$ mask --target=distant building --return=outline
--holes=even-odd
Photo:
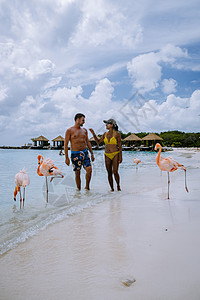
[[[59,136],[55,138],[52,140],[53,144],[53,147],[61,148],[64,147],[64,139],[60,134]]]
[[[32,140],[33,142],[35,147],[40,147],[49,146],[49,140],[43,136],[38,136],[40,137],[34,138]]]
[[[133,133],[131,134],[121,141],[128,146],[130,146],[136,144],[138,145],[141,144],[142,139],[138,137],[138,136]]]
[[[163,139],[159,136],[154,133],[149,133],[149,134],[141,139],[144,141],[149,145],[147,146],[151,146],[154,147],[156,142],[163,141]]]

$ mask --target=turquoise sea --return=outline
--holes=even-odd
[[[95,162],[92,164],[93,168],[93,172],[90,191],[84,190],[85,178],[85,173],[82,169],[82,191],[77,191],[74,180],[74,174],[72,170],[72,165],[66,166],[64,162],[64,156],[59,156],[59,151],[55,150],[24,150],[10,149],[8,150],[0,149],[0,156],[1,165],[0,174],[0,254],[3,254],[30,238],[51,224],[58,222],[75,214],[79,214],[86,208],[96,205],[100,202],[118,197],[119,193],[131,193],[134,195],[140,194],[149,189],[155,189],[160,195],[161,202],[155,205],[162,205],[162,201],[166,201],[167,185],[167,178],[166,173],[162,175],[156,164],[155,158],[158,155],[154,152],[135,152],[123,151],[123,161],[120,167],[119,171],[121,179],[121,192],[110,192],[107,180],[107,175],[104,164],[104,150],[94,151],[95,155]],[[183,201],[200,201],[199,196],[200,163],[193,154],[188,153],[184,154],[172,151],[163,153],[162,156],[171,156],[178,161],[187,167],[188,185],[191,192],[187,194],[184,190],[184,172],[179,170],[171,174],[171,189],[172,201],[177,189],[181,189],[183,193]],[[56,166],[62,170],[64,175],[63,179],[58,178],[49,183],[49,204],[46,203],[46,197],[45,178],[37,175],[37,158],[38,154],[42,154],[44,158],[50,158],[54,161]],[[13,201],[13,194],[15,186],[14,179],[16,173],[25,168],[30,178],[30,184],[26,189],[25,206],[21,210],[19,204],[19,195],[17,195],[17,201]],[[142,161],[137,170],[133,162],[134,157],[138,158]]]

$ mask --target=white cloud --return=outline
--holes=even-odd
[[[120,71],[124,69],[126,66],[126,62],[123,61],[123,62],[116,63],[111,65],[109,64],[105,67],[100,67],[96,69],[97,68],[91,68],[83,70],[77,69],[73,69],[68,76],[68,79],[69,83],[71,86],[79,84],[84,85],[91,84],[89,83],[94,83],[102,79],[103,78]]]
[[[160,80],[161,76],[161,67],[158,63],[158,58],[156,54],[154,53],[147,53],[149,54],[140,55],[132,59],[132,61],[127,64],[127,68],[129,75],[132,79],[134,88],[137,90],[144,92],[148,91],[153,90],[158,87],[158,81]]]
[[[83,16],[78,25],[75,32],[70,39],[70,43],[76,47],[88,45],[97,48],[95,47],[107,44],[108,48],[113,48],[113,46],[120,46],[134,48],[137,43],[141,41],[142,37],[142,31],[141,26],[134,21],[129,19],[129,25],[127,22],[127,18],[119,8],[114,2],[101,0],[95,1],[89,0],[83,2],[82,11],[82,16]]]
[[[176,92],[177,81],[172,78],[168,79],[164,79],[162,82],[162,89],[165,94],[170,94]]]
[[[49,60],[45,59],[47,60],[40,60],[31,65],[30,66],[27,70],[27,68],[17,68],[16,71],[18,74],[23,75],[26,77],[27,77],[32,80],[32,79],[36,78],[41,75],[50,73],[55,69],[55,65]]]
[[[161,48],[161,49],[158,53],[159,58],[160,56],[160,60],[161,62],[165,62],[173,64],[177,58],[181,58],[188,57],[188,54],[187,49],[182,49],[179,47],[175,46],[171,44],[168,44]]]
[[[145,106],[150,108],[150,103],[154,107],[155,111],[154,115],[151,110],[146,111],[147,115],[145,121],[144,118],[140,124],[141,129],[148,131],[155,131],[159,132],[162,131],[175,130],[179,130],[183,131],[183,129],[188,132],[187,128],[190,128],[190,131],[198,131],[199,129],[200,100],[200,90],[195,90],[192,94],[190,98],[185,98],[177,97],[173,94],[168,96],[165,101],[160,104],[154,100],[148,101],[150,102],[145,103]],[[144,108],[143,106],[138,113],[141,113]]]
[[[198,114],[199,117],[200,113],[200,90],[195,90],[197,91],[194,91],[191,97],[190,101],[191,109]],[[198,124],[196,125],[199,125],[199,121]]]
[[[82,96],[83,91],[80,86],[69,88],[63,87],[65,88],[59,88],[55,91],[53,93],[49,104],[53,104],[59,111],[58,118],[68,120],[71,122],[73,121],[73,116],[79,111],[85,113],[88,117],[88,119],[96,120],[100,120],[101,116],[107,112],[105,111],[109,111],[112,106],[112,97],[114,89],[113,90],[112,84],[106,77],[97,83],[95,88],[88,99]]]
[[[159,86],[162,74],[162,65],[167,63],[168,64],[175,68],[176,66],[177,59],[187,57],[188,55],[186,50],[183,50],[179,47],[172,45],[168,44],[159,51],[149,53],[140,55],[135,57],[129,63],[128,61],[127,67],[128,73],[132,80],[133,87],[141,92],[146,92],[154,90]],[[163,87],[166,92],[170,85],[173,93],[175,86],[175,82],[170,79],[169,81],[163,80]]]
[[[60,76],[58,77],[54,77],[50,78],[50,80],[45,84],[44,89],[45,90],[54,86],[58,85],[62,79],[62,77]]]
[[[154,100],[146,101],[144,97],[143,101],[130,101],[125,104],[124,101],[113,101],[114,86],[106,77],[105,79],[99,81],[89,97],[85,99],[82,95],[83,91],[80,86],[69,88],[64,87],[55,89],[53,88],[50,99],[47,100],[41,96],[36,98],[28,97],[20,105],[17,111],[13,112],[7,117],[3,116],[1,126],[6,125],[5,132],[12,132],[14,129],[17,136],[26,136],[28,140],[32,137],[42,134],[51,139],[60,134],[64,135],[66,129],[74,124],[74,115],[78,112],[83,112],[86,116],[86,128],[93,127],[98,134],[104,132],[105,128],[103,120],[112,117],[116,119],[119,125],[119,129],[124,132],[153,131],[158,132],[168,130],[183,130],[183,128],[190,128],[191,131],[198,131],[199,127],[200,101],[200,90],[196,90],[189,98],[185,98],[177,97],[171,93],[161,104]]]
[[[58,134],[64,135],[66,128],[73,125],[74,121],[74,116],[77,112],[81,112],[85,114],[87,118],[87,123],[91,126],[98,123],[102,125],[102,115],[104,119],[108,117],[114,112],[112,98],[114,89],[111,82],[106,77],[97,83],[95,88],[88,99],[82,96],[83,89],[80,86],[69,88],[64,87],[55,89],[54,86],[49,94],[50,99],[43,98],[43,94],[34,98],[32,96],[28,96],[20,105],[17,110],[13,111],[6,119],[10,120],[5,129],[8,131],[15,131],[17,135],[23,135],[31,137],[38,136],[41,134],[46,135],[50,138],[54,138]]]
[[[5,100],[7,97],[7,88],[1,88],[0,91],[0,102]]]

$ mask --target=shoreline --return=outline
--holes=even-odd
[[[51,146],[46,148],[44,147],[40,147],[22,146],[0,146],[0,149],[4,149],[6,150],[10,149],[35,150],[61,150],[65,149],[60,147],[55,147]],[[162,152],[167,151],[175,151],[179,152],[183,150],[196,151],[200,151],[200,148],[198,147],[176,147],[178,148],[172,147],[162,147]],[[135,147],[136,148],[130,147],[122,146],[122,151],[147,151],[154,152],[154,149],[150,149],[150,147],[141,147],[143,148]],[[102,147],[92,147],[93,150],[98,150],[96,151],[104,150],[104,148]],[[70,147],[67,149],[70,150]]]

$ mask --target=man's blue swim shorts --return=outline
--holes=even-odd
[[[88,151],[86,148],[85,150],[79,151],[71,151],[71,159],[73,167],[73,171],[77,171],[81,170],[82,165],[85,168],[91,166],[91,164],[90,159],[88,155]]]

